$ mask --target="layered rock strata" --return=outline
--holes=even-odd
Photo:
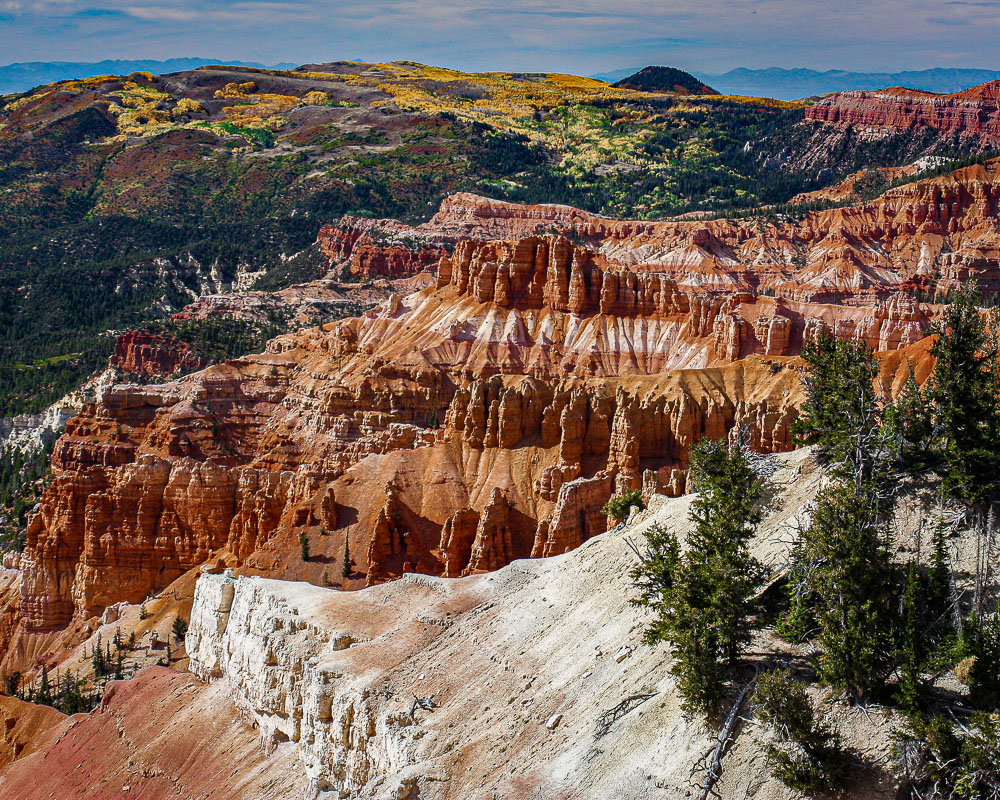
[[[159,378],[181,372],[189,372],[202,368],[205,364],[204,360],[192,351],[189,345],[172,337],[138,331],[123,334],[117,338],[110,363],[112,367],[141,378]]]
[[[443,300],[472,319],[483,307],[444,289],[409,298],[410,307],[273,341],[271,353],[221,365],[160,387],[117,386],[71,421],[53,456],[54,478],[30,524],[22,566],[22,614],[31,630],[55,627],[122,599],[137,602],[221,548],[267,571],[288,569],[283,556],[300,533],[340,542],[349,534],[360,573],[371,583],[409,571],[461,573],[495,568],[516,558],[561,552],[604,528],[599,510],[620,472],[636,483],[643,468],[668,473],[684,464],[687,447],[702,434],[721,435],[736,425],[750,425],[761,450],[776,451],[790,447],[788,426],[794,415],[798,373],[779,362],[741,361],[715,370],[632,376],[636,362],[611,353],[578,371],[584,376],[611,372],[601,378],[557,376],[563,368],[556,343],[524,340],[523,349],[491,345],[489,335],[456,352],[429,319],[441,319]],[[468,517],[452,520],[449,536],[442,530],[456,511],[475,508],[475,534]],[[409,344],[409,337],[427,335],[434,345]],[[489,378],[466,377],[489,369],[502,373]],[[511,374],[518,365],[537,376]],[[599,490],[581,492],[594,479]],[[582,512],[591,521],[576,529]]]
[[[434,268],[441,256],[446,254],[455,241],[452,237],[417,233],[413,228],[393,220],[373,220],[345,215],[338,224],[325,226],[320,231],[318,238],[320,249],[334,270],[363,278],[379,276],[398,278]]]
[[[408,572],[460,575],[498,568],[514,559],[562,554],[605,530],[608,522],[599,509],[609,497],[626,489],[678,494],[684,490],[687,449],[701,436],[721,437],[741,427],[761,453],[791,448],[790,426],[802,396],[795,354],[822,329],[883,351],[885,391],[896,391],[912,360],[921,378],[927,373],[926,332],[940,308],[915,299],[919,280],[929,293],[971,273],[988,284],[995,276],[996,165],[990,164],[894,190],[872,205],[808,215],[800,222],[616,222],[562,207],[480,202],[467,194],[451,198],[427,228],[456,241],[438,260],[436,285],[405,296],[393,295],[362,316],[279,337],[263,352],[157,386],[116,385],[71,421],[53,456],[54,475],[30,527],[21,566],[21,612],[28,631],[56,628],[120,600],[137,602],[219,550],[260,574],[326,582],[339,571],[345,549],[353,563],[344,588],[384,581]],[[297,553],[304,536],[316,557],[303,562]],[[494,233],[562,229],[495,240]],[[805,267],[788,260],[805,249]],[[862,267],[848,267],[844,252]]]
[[[896,87],[878,91],[858,91],[838,92],[821,99],[805,111],[806,119],[836,124],[880,128],[907,129],[925,127],[966,137],[977,135],[984,143],[994,145],[1000,142],[1000,81],[994,81],[952,94],[940,94]]]
[[[412,270],[427,269],[432,252],[452,251],[458,244],[529,238],[558,231],[610,264],[639,274],[652,272],[677,284],[681,291],[752,291],[800,301],[867,305],[901,290],[929,297],[947,292],[972,275],[984,280],[991,292],[1000,288],[1000,275],[996,267],[1000,244],[995,222],[1000,191],[1000,163],[996,160],[889,190],[871,202],[803,214],[799,217],[746,220],[669,220],[657,222],[614,220],[562,205],[520,205],[462,193],[446,198],[432,221],[407,229],[395,221],[363,221],[365,234],[356,241],[385,240],[390,251],[402,246],[425,255],[412,264]],[[331,251],[344,263],[350,261],[354,233],[339,238],[340,244]],[[497,292],[497,286],[473,284],[472,293]],[[352,229],[357,223],[349,219],[345,224]]]

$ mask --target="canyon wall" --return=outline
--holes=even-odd
[[[425,254],[412,269],[426,269],[426,256],[439,246],[449,257],[460,246],[543,237],[556,231],[603,264],[639,275],[650,272],[684,290],[697,293],[750,291],[805,302],[867,306],[898,291],[919,292],[928,299],[943,295],[974,274],[993,292],[1000,290],[1000,238],[995,225],[1000,197],[1000,161],[996,160],[894,188],[871,202],[796,215],[734,220],[669,220],[657,222],[615,220],[561,205],[520,205],[464,193],[447,198],[431,221],[401,231],[398,221],[365,220],[366,237],[393,242],[391,248],[408,247],[412,258]],[[351,249],[344,243],[334,262],[350,265]],[[343,242],[351,242],[356,221],[345,217]],[[325,235],[333,236],[337,226],[330,227]]]
[[[392,220],[372,220],[345,215],[337,225],[327,225],[320,230],[318,241],[322,254],[334,265],[338,265],[340,272],[363,278],[382,276],[396,278],[414,274],[434,267],[441,256],[446,254],[455,240],[449,236],[418,235],[408,225]]]
[[[806,119],[844,126],[849,125],[876,128],[908,129],[925,127],[965,137],[979,136],[985,145],[996,146],[1000,141],[1000,81],[995,81],[952,94],[938,94],[896,87],[875,91],[856,91],[838,92],[821,99],[805,111]]]
[[[258,574],[357,589],[411,572],[453,576],[494,570],[516,559],[557,555],[578,547],[608,527],[601,505],[627,488],[675,495],[684,492],[687,450],[701,435],[720,437],[742,428],[760,452],[782,452],[794,446],[789,429],[803,396],[796,357],[804,342],[824,329],[841,338],[861,340],[883,354],[883,388],[894,392],[912,364],[922,380],[929,368],[925,336],[940,307],[916,300],[918,290],[929,296],[971,274],[995,286],[997,165],[989,164],[893,190],[874,204],[807,215],[794,221],[616,222],[558,206],[518,206],[461,195],[450,199],[427,228],[455,239],[437,258],[436,284],[407,296],[393,295],[361,316],[278,337],[262,352],[156,386],[116,385],[71,420],[53,455],[53,478],[29,524],[27,545],[21,559],[20,614],[25,632],[51,630],[90,616],[120,599],[136,603],[213,555]],[[301,540],[309,542],[310,559],[299,556]],[[140,341],[122,354],[147,352]]]
[[[111,366],[134,376],[144,378],[157,378],[171,375],[175,373],[193,371],[205,367],[205,361],[191,350],[190,345],[173,337],[138,331],[132,331],[117,337],[110,362]]]

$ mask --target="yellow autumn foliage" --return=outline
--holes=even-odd
[[[265,128],[277,130],[289,121],[283,115],[303,102],[300,98],[290,95],[263,93],[248,97],[245,102],[238,105],[226,106],[222,110],[226,117],[226,121],[236,126],[248,128]]]
[[[289,123],[288,114],[297,107],[318,105],[357,106],[356,102],[338,100],[338,85],[378,91],[379,97],[365,103],[373,110],[392,106],[429,115],[452,114],[462,120],[483,123],[493,130],[516,133],[559,154],[561,168],[571,175],[595,171],[625,171],[656,162],[656,149],[645,147],[668,117],[681,125],[689,114],[694,126],[708,103],[742,103],[779,108],[798,107],[801,103],[726,95],[676,96],[672,102],[652,104],[644,101],[664,98],[663,94],[616,88],[601,80],[562,73],[517,74],[506,72],[469,73],[409,62],[356,64],[357,73],[298,72],[239,67],[244,74],[285,76],[316,81],[332,88],[328,92],[315,87],[301,96],[261,92],[255,80],[233,81],[215,91],[214,96],[227,101],[220,118],[193,119],[191,115],[208,113],[201,104],[190,98],[177,99],[133,77],[124,81],[109,109],[116,118],[120,137],[152,135],[177,127],[206,127],[223,133],[236,128],[277,131]],[[712,156],[704,143],[691,141],[683,146],[682,157],[696,161]],[[4,109],[13,111],[41,95],[15,100]],[[99,76],[74,83],[80,87],[109,80],[111,76]]]
[[[50,95],[49,91],[29,94],[16,99],[3,106],[3,113],[9,113],[17,110],[36,100],[41,100]]]
[[[233,82],[227,83],[223,88],[215,91],[214,96],[219,99],[241,99],[256,92],[258,88],[256,82],[251,81],[237,83]]]
[[[178,100],[171,112],[171,116],[175,119],[183,117],[192,114],[202,114],[207,113],[203,106],[199,103],[191,98],[184,97]]]
[[[777,108],[794,108],[807,107],[809,103],[798,101],[788,101],[771,98],[729,95],[700,95],[697,99],[706,100],[736,102],[746,104]]]
[[[171,113],[160,105],[173,100],[172,96],[153,87],[130,80],[122,82],[122,89],[109,94],[119,99],[120,103],[109,103],[108,111],[116,118],[116,123],[119,134],[130,136],[143,136],[155,134],[170,129]]]
[[[301,101],[307,105],[322,105],[331,101],[331,95],[328,93],[323,91],[310,91],[305,94]]]

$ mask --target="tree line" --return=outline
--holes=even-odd
[[[0,448],[0,551],[22,551],[26,537],[27,517],[39,500],[48,480],[51,456],[56,441],[52,438],[40,445],[25,447],[8,444]]]

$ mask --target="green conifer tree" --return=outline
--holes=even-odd
[[[95,677],[99,677],[104,676],[107,672],[101,640],[101,635],[99,631],[93,651],[92,660],[92,665]]]
[[[896,578],[888,550],[888,517],[875,495],[877,490],[867,482],[858,486],[842,480],[819,492],[811,524],[805,533],[805,557],[809,566],[808,583],[816,604],[817,637],[822,649],[819,659],[819,675],[829,684],[845,691],[855,700],[862,700],[883,687],[893,665],[894,602]]]
[[[840,789],[846,780],[850,765],[849,753],[844,749],[840,735],[818,718],[803,685],[793,677],[788,670],[776,670],[759,677],[754,696],[754,707],[756,715],[774,734],[766,750],[772,774],[790,788],[808,795],[825,794]]]
[[[52,697],[51,688],[48,676],[47,666],[43,664],[41,671],[40,685],[35,695],[34,702],[41,704],[52,705]]]
[[[903,710],[911,714],[918,713],[922,705],[924,693],[924,686],[920,676],[925,655],[923,644],[923,627],[921,623],[921,613],[923,606],[922,589],[919,568],[914,561],[908,565],[902,608],[901,653],[900,674],[897,696],[898,703]]]
[[[871,460],[880,453],[870,440],[876,436],[882,424],[882,407],[875,383],[878,373],[878,366],[871,349],[863,342],[839,340],[823,330],[814,340],[806,342],[801,355],[808,365],[804,377],[807,399],[792,429],[802,443],[816,445],[820,458],[838,473],[863,468],[862,478],[869,479],[876,466]]]
[[[917,382],[912,364],[907,362],[907,378],[895,402],[885,410],[885,424],[891,427],[896,448],[897,465],[900,471],[915,479],[921,479],[935,463],[931,449],[933,426],[931,404]]]
[[[997,330],[979,312],[980,291],[975,283],[970,282],[960,288],[936,329],[937,337],[931,349],[936,361],[929,388],[929,398],[933,405],[935,434],[934,445],[939,460],[943,494],[946,498],[959,500],[975,508],[995,496],[1000,473],[1000,418],[996,410],[1000,398],[1000,370],[997,359]]]
[[[804,535],[800,553],[803,590],[812,600],[822,653],[819,660],[821,678],[859,700],[882,688],[893,666],[894,604],[897,600],[895,572],[889,554],[888,527],[900,484],[894,470],[898,426],[885,424],[885,408],[875,385],[878,369],[873,352],[862,342],[839,341],[823,334],[805,348],[807,401],[796,430],[815,445],[835,480],[818,494],[812,520]]]
[[[352,562],[350,553],[349,532],[345,535],[345,544],[342,568],[342,577],[346,579],[351,577],[352,571]]]
[[[1000,710],[1000,612],[995,612],[989,621],[969,627],[974,627],[972,650],[975,660],[971,671],[970,700],[976,707],[986,711]]]
[[[183,640],[186,634],[188,628],[188,624],[186,619],[178,615],[173,621],[171,629],[176,642],[180,644]]]
[[[654,526],[646,535],[646,548],[631,576],[640,592],[634,603],[651,608],[657,613],[644,635],[648,643],[670,642],[674,655],[673,673],[677,676],[684,707],[689,712],[709,712],[723,692],[725,665],[735,663],[753,632],[755,605],[752,599],[763,582],[763,568],[749,553],[750,542],[761,517],[767,484],[740,444],[730,447],[719,441],[701,440],[691,451],[691,482],[698,494],[692,502],[690,517],[695,526],[687,538],[687,551],[682,555],[676,537]]]
[[[947,539],[947,528],[943,520],[939,518],[934,524],[931,547],[931,560],[927,581],[927,597],[928,613],[931,618],[929,622],[940,630],[950,630],[949,608],[951,604],[951,570]]]

